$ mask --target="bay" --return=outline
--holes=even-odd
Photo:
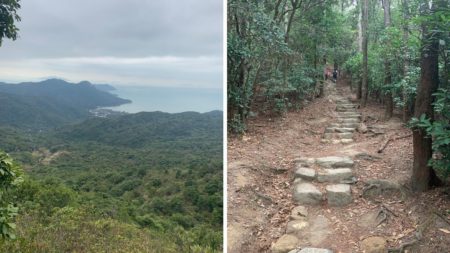
[[[202,113],[217,110],[223,110],[223,97],[222,89],[187,88],[149,87],[137,86],[113,86],[117,89],[109,92],[122,98],[131,100],[133,103],[124,104],[119,106],[109,107],[102,107],[105,109],[130,113],[135,113],[145,111],[159,111],[171,113],[176,113],[188,111],[193,111]]]

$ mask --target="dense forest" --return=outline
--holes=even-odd
[[[35,133],[14,128],[2,128],[0,134],[2,141],[1,147],[23,168],[23,183],[8,192],[18,208],[16,240],[1,243],[2,250],[9,252],[94,252],[100,249],[115,252],[159,252],[214,252],[222,247],[222,112],[215,111],[203,114],[191,112],[175,114],[157,112],[132,114],[107,118],[92,118],[81,123],[61,127],[56,130]]]
[[[410,122],[414,132],[416,161],[413,179],[419,190],[425,190],[437,180],[427,164],[433,152],[440,158],[431,160],[431,165],[447,176],[450,170],[449,94],[450,62],[450,15],[449,4],[447,0],[425,1],[344,1],[311,1],[289,0],[265,1],[236,1],[228,1],[228,30],[227,51],[228,73],[228,125],[231,133],[243,133],[246,129],[246,121],[253,116],[260,114],[282,114],[288,110],[301,108],[312,99],[322,95],[327,71],[337,69],[342,77],[348,79],[351,87],[363,108],[369,99],[377,101],[385,107],[385,120],[391,118],[394,111],[400,111],[404,122]]]

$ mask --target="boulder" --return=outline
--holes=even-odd
[[[326,187],[328,202],[329,206],[341,206],[349,204],[352,202],[352,197],[350,187],[350,185],[344,184],[337,184],[333,185],[330,185]]]
[[[272,245],[271,249],[273,253],[286,253],[296,248],[299,241],[297,237],[292,235],[284,235],[278,239],[275,244]]]
[[[374,237],[369,237],[360,242],[360,246],[364,253],[386,253],[388,252],[387,249],[386,239],[382,237],[372,236]]]
[[[314,169],[305,167],[300,167],[295,171],[295,175],[296,179],[298,177],[307,180],[314,180],[316,176],[316,171]]]
[[[300,231],[304,230],[309,225],[307,221],[303,220],[292,220],[287,223],[286,233],[289,234],[295,234],[299,232]]]
[[[294,195],[294,200],[299,203],[302,204],[306,204],[315,205],[319,204],[322,200],[322,194],[319,189],[315,186],[313,184],[309,183],[301,182],[303,183],[298,184],[295,186]]]

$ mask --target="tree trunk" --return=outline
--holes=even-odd
[[[286,28],[285,38],[285,42],[288,43],[289,39],[289,34],[292,24],[293,20],[297,7],[299,0],[291,0],[292,7],[292,11],[290,16],[289,17]]]
[[[363,67],[362,79],[361,106],[364,107],[366,106],[368,97],[368,31],[367,33],[368,25],[368,0],[363,0],[362,11],[363,20],[362,24],[363,40],[362,46],[363,52],[363,60],[362,69]]]
[[[362,95],[362,80],[360,80],[362,79],[358,80],[357,86],[356,97],[359,101],[361,99]]]
[[[423,32],[422,41],[421,64],[421,76],[419,85],[417,91],[417,95],[415,105],[415,111],[414,116],[418,119],[421,115],[425,114],[427,118],[433,120],[434,116],[432,104],[433,102],[433,98],[432,94],[435,93],[438,87],[439,78],[438,65],[438,51],[439,45],[436,34],[434,34],[432,27],[429,27],[430,24],[424,23],[422,26]],[[433,184],[435,182],[436,176],[432,168],[428,166],[428,162],[432,157],[432,139],[426,136],[426,132],[422,129],[413,129],[413,148],[414,158],[412,176],[412,187],[414,191],[418,191],[420,192],[428,190]],[[427,10],[429,10],[427,4],[422,4],[421,9],[422,15]],[[434,9],[434,4],[432,8]]]
[[[386,92],[385,97],[386,106],[385,107],[385,120],[389,120],[392,117],[393,113],[393,98],[392,89],[391,89]],[[384,11],[384,21],[385,29],[389,28],[391,23],[390,8],[390,1],[388,0],[382,0],[383,7]],[[384,61],[385,73],[384,85],[386,86],[390,85],[392,81],[392,77],[390,67],[390,62],[388,58],[388,56],[387,55]],[[389,40],[388,42],[388,48],[390,45]]]
[[[403,52],[406,57],[404,61],[403,72],[403,78],[404,76],[405,78],[408,73],[409,67],[409,51],[407,47],[409,38],[409,31],[408,27],[409,13],[408,0],[402,0],[403,10],[403,15],[405,24],[403,26],[403,36],[404,48],[405,48],[404,52]],[[408,122],[411,116],[410,113],[410,109],[409,111],[410,105],[409,96],[407,92],[407,88],[403,86],[403,93],[402,91],[403,99],[403,120],[404,122]]]
[[[362,13],[363,9],[362,6],[362,2],[361,0],[359,4],[361,5],[361,6],[360,10],[358,14],[358,51],[361,52],[362,52],[362,39]]]

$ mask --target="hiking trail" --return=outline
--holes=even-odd
[[[414,196],[410,191],[407,184],[412,166],[412,138],[409,131],[397,117],[386,122],[382,121],[382,107],[371,103],[367,108],[359,109],[347,87],[329,82],[326,86],[325,96],[311,102],[301,111],[288,113],[284,118],[276,119],[258,116],[251,121],[248,134],[239,139],[229,139],[228,176],[228,252],[318,253],[345,252],[403,252],[406,248],[412,252],[445,252],[450,239],[446,231],[450,230],[448,221],[436,214],[444,212],[450,205],[450,198],[442,198],[443,188]]]

